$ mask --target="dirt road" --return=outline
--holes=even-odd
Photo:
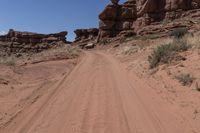
[[[195,129],[192,125],[180,111],[172,107],[157,96],[152,89],[137,77],[133,75],[128,74],[122,65],[114,58],[111,55],[99,52],[87,52],[82,60],[73,70],[68,76],[64,75],[57,84],[54,85],[48,95],[42,97],[30,107],[24,110],[11,122],[5,127],[0,130],[1,133],[195,133]]]

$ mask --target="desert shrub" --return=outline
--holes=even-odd
[[[67,48],[66,49],[67,54],[72,58],[77,57],[78,57],[81,51],[79,48],[75,47],[69,47]]]
[[[170,36],[174,36],[176,38],[181,38],[188,33],[188,29],[184,27],[180,28],[176,28],[174,29],[170,32]]]
[[[127,47],[129,46],[125,47],[124,48],[123,53],[126,55],[130,55],[136,53],[138,51],[138,47],[137,46],[133,46]]]
[[[170,59],[168,58],[174,54],[174,52],[172,52],[172,47],[171,49],[172,44],[167,44],[159,46],[155,49],[154,50],[151,56],[149,56],[148,60],[150,64],[150,68],[154,68],[161,62],[165,63]]]
[[[150,68],[154,68],[158,66],[161,63],[170,63],[176,56],[178,52],[182,52],[188,50],[189,47],[190,49],[190,45],[188,45],[186,41],[180,40],[176,40],[172,43],[166,44],[159,46],[153,50],[153,53],[149,56],[148,60],[150,64]]]
[[[9,66],[15,66],[16,64],[16,59],[14,57],[10,56],[5,56],[7,57],[0,57],[0,64],[6,65]]]
[[[178,79],[179,81],[183,86],[190,85],[192,84],[195,78],[193,77],[189,74],[182,74],[178,76],[176,76],[177,81]]]
[[[173,46],[175,51],[177,52],[181,52],[186,51],[190,48],[191,48],[191,45],[187,43],[187,39],[186,41],[183,37],[183,39],[175,39],[172,44],[173,45],[175,46]]]

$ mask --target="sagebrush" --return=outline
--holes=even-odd
[[[150,64],[150,68],[154,68],[158,66],[158,65],[162,63],[166,64],[164,63],[169,63],[177,56],[178,52],[182,52],[188,50],[191,46],[187,44],[187,41],[180,39],[176,39],[178,40],[174,40],[172,43],[161,45],[154,49],[152,54],[149,56],[148,60]]]
[[[178,76],[176,76],[177,81],[178,79],[179,81],[183,86],[190,85],[192,84],[195,78],[189,74],[182,74]]]

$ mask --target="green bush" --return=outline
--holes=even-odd
[[[178,79],[179,81],[183,86],[190,85],[193,83],[194,79],[190,74],[182,74],[178,76],[176,76],[177,81]]]
[[[182,28],[178,28],[174,29],[170,32],[170,36],[174,36],[176,38],[181,38],[187,34],[188,33],[188,29],[183,27]]]
[[[153,53],[149,56],[148,60],[150,64],[150,67],[151,69],[156,67],[161,63],[170,63],[176,56],[178,52],[182,52],[188,50],[189,47],[190,49],[190,45],[187,45],[187,42],[183,40],[176,40],[172,43],[166,44],[159,46],[158,47],[154,49]]]

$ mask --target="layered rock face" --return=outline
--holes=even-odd
[[[136,20],[137,16],[136,11],[136,0],[129,0],[122,5],[120,5],[118,4],[119,0],[113,1],[114,0],[110,1],[113,3],[109,4],[99,16],[100,21],[99,24],[99,28],[101,32],[101,37],[111,37],[115,36],[121,32],[122,31],[127,30],[131,30],[132,25],[134,20]]]
[[[63,32],[52,34],[41,34],[29,32],[23,32],[15,31],[11,29],[8,33],[7,35],[1,36],[0,37],[0,41],[17,42],[17,43],[34,44],[40,43],[49,42],[49,43],[59,41],[66,42],[66,38],[67,32]]]
[[[92,29],[78,29],[73,32],[76,34],[75,42],[79,42],[87,40],[95,40],[96,39],[98,35],[99,29],[95,28],[90,28]]]
[[[160,21],[164,19],[167,19],[172,20],[180,17],[181,13],[186,10],[188,10],[192,8],[192,1],[190,0],[139,0],[137,4],[137,11],[138,17],[142,17],[146,19],[148,19],[149,22]]]
[[[160,22],[164,20],[170,21],[181,17],[183,13],[189,10],[200,8],[200,1],[198,0],[129,0],[123,4],[121,5],[118,4],[119,0],[111,0],[111,4],[109,4],[99,16],[100,22],[99,26],[101,37],[112,37],[118,35],[121,31],[132,30],[136,32],[142,27],[150,25],[156,22]]]
[[[0,46],[1,52],[0,56],[3,53],[9,54],[24,53],[36,52],[40,52],[44,50],[55,46],[61,43],[66,43],[66,38],[67,32],[63,32],[52,34],[41,34],[29,32],[23,32],[15,31],[11,29],[8,33],[7,35],[1,36],[0,37]]]

